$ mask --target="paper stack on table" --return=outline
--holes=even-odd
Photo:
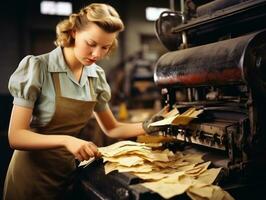
[[[232,200],[233,198],[225,191],[218,186],[212,185],[222,168],[212,168],[208,169],[211,163],[210,161],[206,162],[202,159],[203,154],[193,154],[178,152],[174,153],[168,149],[162,150],[155,150],[143,143],[128,141],[122,141],[109,146],[100,148],[99,149],[105,163],[105,173],[107,174],[115,170],[122,172],[127,172],[135,175],[144,180],[143,181],[142,185],[159,194],[164,198],[168,199],[186,192],[189,197],[194,200],[200,199],[217,200]]]

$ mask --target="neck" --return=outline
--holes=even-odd
[[[77,81],[79,82],[82,74],[83,66],[76,58],[74,54],[73,48],[69,47],[71,48],[63,48],[64,55],[65,61],[68,66],[72,72]]]
[[[69,47],[65,47],[64,49],[63,47],[64,56],[66,63],[71,70],[72,71],[80,70],[84,67],[83,66],[76,58],[74,54],[73,48]]]

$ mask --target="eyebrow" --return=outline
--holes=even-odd
[[[87,40],[87,42],[92,42],[96,44],[99,44],[97,42],[92,39],[88,39],[90,40]],[[101,45],[104,47],[108,47],[112,45],[112,42],[111,44]]]

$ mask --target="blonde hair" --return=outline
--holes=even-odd
[[[69,18],[62,21],[57,24],[56,29],[57,38],[55,42],[56,46],[69,47],[74,45],[74,39],[71,34],[73,30],[80,31],[84,30],[88,26],[90,22],[94,23],[106,32],[111,33],[120,32],[124,30],[124,25],[119,15],[115,9],[111,5],[97,3],[93,3],[82,9],[78,13],[74,13],[69,16]],[[116,38],[109,51],[111,51],[117,47],[117,40]]]

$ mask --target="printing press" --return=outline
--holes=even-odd
[[[183,112],[192,107],[204,110],[200,116],[187,125],[181,126],[166,126],[160,134],[175,137],[175,141],[165,143],[164,146],[173,150],[204,152],[204,160],[211,160],[214,167],[222,167],[223,171],[215,182],[237,199],[262,199],[263,191],[266,187],[266,125],[265,121],[266,105],[266,16],[266,0],[228,1],[216,0],[200,6],[193,10],[193,6],[188,9],[187,13],[172,11],[163,12],[156,22],[156,31],[158,38],[169,51],[160,57],[155,66],[154,75],[154,81],[161,91],[162,95],[162,102]],[[143,187],[131,185],[141,182],[138,178],[127,173],[121,173],[113,172],[105,176],[102,161],[95,161],[88,167],[80,169],[81,185],[81,199],[162,199],[159,195]],[[180,195],[173,199],[190,199],[185,195]]]

